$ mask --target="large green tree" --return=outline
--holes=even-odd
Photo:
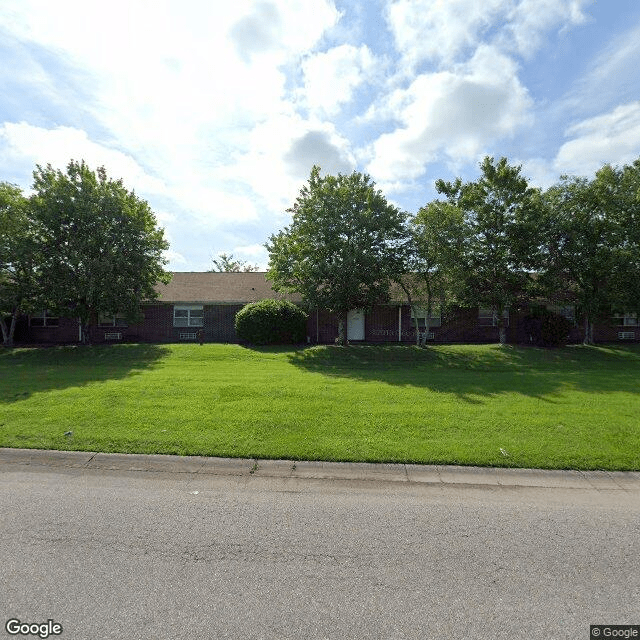
[[[16,322],[19,315],[34,310],[42,291],[42,280],[36,241],[29,203],[19,187],[5,182],[0,182],[0,326],[4,345],[9,347],[13,345]]]
[[[640,252],[640,159],[636,159],[632,164],[624,166],[620,169],[615,169],[607,165],[596,175],[596,179],[603,185],[603,189],[613,195],[609,214],[619,229],[619,244],[616,250],[616,272],[612,278],[614,286],[614,307],[616,311],[633,312],[640,316]]]
[[[401,271],[402,265],[399,248],[403,238],[406,215],[389,203],[367,175],[360,173],[321,176],[319,167],[314,166],[307,184],[301,190],[292,208],[288,210],[292,215],[292,224],[271,237],[266,245],[270,258],[268,276],[275,290],[300,293],[310,308],[326,308],[336,313],[339,321],[339,343],[346,344],[345,326],[348,311],[357,308],[368,309],[378,302],[388,299],[391,278]]]
[[[563,176],[560,182],[546,191],[548,241],[548,267],[544,275],[549,290],[566,291],[581,312],[584,323],[584,344],[593,344],[593,325],[599,317],[610,316],[614,310],[639,311],[640,288],[637,275],[640,263],[640,164],[637,160],[635,164],[619,169],[606,165],[599,170],[593,179]]]
[[[448,302],[458,297],[457,291],[464,278],[463,268],[466,237],[466,228],[463,213],[458,207],[447,202],[434,201],[423,207],[410,220],[408,227],[408,241],[406,247],[406,272],[398,281],[416,318],[418,308],[425,310],[425,325],[422,343],[416,326],[416,340],[418,344],[426,344],[426,337],[430,329],[429,322],[436,304],[442,310]]]
[[[34,175],[32,210],[41,244],[42,264],[46,276],[50,302],[49,306],[61,315],[79,318],[84,342],[90,341],[89,327],[100,313],[123,313],[132,320],[138,316],[141,302],[156,298],[155,285],[159,282],[168,282],[170,275],[162,269],[166,261],[162,255],[169,246],[148,203],[124,187],[122,181],[109,179],[103,167],[93,171],[83,162],[70,161],[65,172],[37,165]]]
[[[540,266],[540,254],[539,217],[541,208],[539,191],[530,187],[519,166],[511,166],[504,157],[497,162],[486,156],[480,166],[482,174],[476,181],[464,183],[458,178],[454,182],[436,181],[437,192],[445,195],[449,204],[460,209],[464,213],[465,237],[464,253],[460,256],[465,276],[458,294],[460,303],[493,309],[501,344],[506,341],[505,309],[516,307],[528,297],[532,283],[532,272]]]

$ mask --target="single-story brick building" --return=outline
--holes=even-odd
[[[205,342],[238,342],[234,326],[235,315],[245,304],[268,298],[285,299],[300,303],[300,296],[275,293],[263,272],[235,273],[193,272],[174,272],[170,284],[157,286],[158,299],[142,306],[142,322],[131,324],[119,315],[100,316],[91,330],[92,342],[173,342],[198,340],[200,331]],[[391,301],[366,312],[355,310],[349,312],[347,320],[347,336],[350,341],[415,343],[416,339],[416,326],[425,328],[424,313],[418,310],[415,319],[400,287],[392,291]],[[477,343],[498,341],[497,319],[492,309],[456,308],[443,316],[436,310],[429,319],[428,341],[439,343]],[[81,339],[78,319],[59,317],[43,312],[19,319],[14,340],[19,343],[76,343]],[[613,316],[595,327],[594,337],[597,342],[640,341],[640,331],[636,315]],[[338,335],[338,317],[325,310],[311,310],[307,324],[307,342],[323,344],[333,343]],[[504,313],[507,324],[507,341],[511,343],[529,343],[523,319],[529,311],[515,313]],[[582,327],[575,323],[571,340],[582,341]],[[573,307],[552,308],[573,320]]]

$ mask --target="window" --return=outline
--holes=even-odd
[[[546,305],[545,309],[553,313],[560,315],[564,317],[571,322],[575,324],[575,305],[560,306],[562,305]]]
[[[481,326],[497,326],[498,320],[498,315],[495,309],[484,308],[480,308],[478,315],[478,324]],[[503,317],[505,326],[509,326],[509,310],[507,307],[503,312]]]
[[[636,313],[627,313],[623,314],[615,314],[616,324],[627,327],[634,327],[638,326],[638,319]]]
[[[126,327],[127,323],[126,318],[124,314],[106,314],[100,313],[98,317],[98,322],[99,326],[120,327]]]
[[[564,306],[559,308],[558,313],[564,317],[568,320],[575,322],[575,307],[572,305],[568,306]]]
[[[203,327],[203,305],[191,305],[177,306],[174,306],[174,327]]]
[[[418,329],[420,330],[424,330],[426,326],[426,321],[427,313],[426,309],[412,307],[411,312],[411,317]],[[439,307],[431,310],[431,314],[429,317],[429,327],[437,327],[441,326],[442,320],[441,311]]]
[[[50,311],[44,310],[40,312],[31,316],[29,322],[30,326],[35,327],[57,327],[59,324],[59,317],[51,315]]]

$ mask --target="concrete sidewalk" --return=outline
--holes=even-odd
[[[25,449],[0,448],[0,465],[29,465],[35,467],[60,467],[137,472],[158,472],[233,476],[252,475],[264,477],[311,479],[374,481],[444,485],[463,485],[497,487],[530,487],[640,492],[640,472],[624,472],[521,469],[432,465],[358,463],[239,459],[192,456],[123,454]]]

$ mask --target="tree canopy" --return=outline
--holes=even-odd
[[[260,270],[259,266],[251,264],[243,260],[234,258],[233,254],[220,253],[217,259],[212,259],[213,267],[209,272],[257,272]]]
[[[3,342],[6,346],[12,346],[16,323],[19,314],[33,310],[41,297],[42,270],[38,257],[38,247],[32,221],[29,201],[23,194],[19,187],[5,182],[0,182],[0,328],[2,332]]]
[[[464,184],[459,178],[453,182],[436,181],[437,192],[445,195],[449,204],[462,211],[465,234],[464,249],[458,260],[465,274],[463,285],[458,291],[459,303],[493,309],[498,327],[501,343],[505,341],[506,335],[503,316],[505,309],[515,307],[527,298],[532,281],[531,274],[539,265],[540,239],[539,235],[540,199],[539,192],[529,186],[527,179],[521,175],[521,167],[509,165],[505,157],[496,162],[493,158],[485,157],[480,166],[482,175],[476,180]]]
[[[640,265],[640,160],[619,170],[607,165],[601,168],[592,179],[565,176],[546,192],[549,260],[544,274],[548,291],[563,291],[570,301],[577,305],[584,319],[584,343],[593,343],[593,323],[599,317],[610,315],[614,311],[638,312],[640,306],[638,276]]]
[[[122,181],[109,179],[103,167],[93,171],[83,162],[70,161],[65,172],[51,168],[38,166],[34,172],[34,194],[30,201],[40,249],[42,270],[47,274],[47,306],[61,315],[79,318],[83,329],[83,340],[88,341],[90,323],[96,320],[98,314],[121,313],[132,319],[138,316],[140,302],[156,298],[155,284],[168,281],[171,276],[162,269],[166,261],[162,254],[169,246],[148,204],[123,186]]]
[[[397,281],[405,292],[409,305],[415,310],[419,307],[426,311],[425,330],[423,337],[423,345],[429,330],[429,321],[434,304],[438,303],[441,308],[453,299],[458,299],[457,292],[464,281],[465,274],[463,269],[466,235],[467,230],[461,209],[447,202],[434,201],[421,208],[411,220],[408,229],[408,240],[405,253],[405,272]],[[419,344],[419,333],[416,326],[416,339]]]
[[[368,176],[358,172],[321,176],[319,167],[314,166],[307,184],[301,190],[293,206],[287,211],[292,214],[292,224],[271,237],[266,245],[270,258],[268,277],[277,291],[299,292],[309,307],[327,309],[337,313],[339,321],[339,343],[346,343],[345,322],[348,311],[354,309],[368,309],[378,302],[388,299],[391,279],[402,269],[399,247],[405,234],[406,215],[389,203]]]

